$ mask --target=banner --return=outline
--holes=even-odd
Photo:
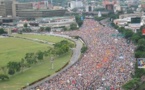
[[[145,35],[145,28],[143,28],[142,31],[142,35]]]
[[[138,68],[145,68],[145,58],[137,58]]]

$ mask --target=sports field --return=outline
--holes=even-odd
[[[0,67],[3,66],[4,66],[10,61],[20,61],[23,57],[24,59],[25,54],[31,52],[35,52],[39,50],[45,51],[43,50],[49,49],[50,46],[45,44],[37,43],[39,42],[34,42],[27,40],[15,38],[11,38],[11,37],[9,38],[0,38],[0,47],[1,45],[0,50]]]
[[[35,66],[32,67],[28,70],[24,72],[18,74],[11,77],[9,81],[0,82],[0,90],[20,90],[20,88],[27,85],[27,84],[37,80],[48,75],[51,75],[55,73],[55,71],[56,71],[60,68],[64,66],[70,59],[71,57],[71,53],[68,54],[64,56],[60,57],[54,61],[54,67],[53,71],[51,68],[51,64],[49,60],[49,58],[44,58],[47,60],[44,60],[44,61],[40,63]]]
[[[17,90],[24,86],[37,80],[48,75],[51,75],[55,73],[55,71],[56,71],[62,67],[68,62],[69,62],[70,58],[71,58],[72,52],[69,52],[69,53],[54,60],[54,68],[52,71],[51,66],[50,57],[45,57],[44,60],[39,63],[34,65],[26,70],[22,72],[20,72],[12,76],[9,77],[11,78],[7,81],[3,81],[5,82],[0,81],[0,90]],[[35,52],[39,50],[44,51],[50,48],[50,45],[44,44],[43,44],[36,42],[28,40],[16,38],[10,37],[11,38],[7,37],[9,38],[0,38],[0,46],[1,44],[0,51],[0,67],[5,66],[10,61],[20,61],[22,57],[23,59],[25,55],[25,54],[31,52]],[[64,40],[64,38],[56,37],[52,36],[34,35],[26,35],[23,37],[34,38],[44,40],[46,40],[53,43],[58,42],[62,40]],[[2,73],[1,69],[0,72],[1,73]],[[54,38],[54,42],[53,40]]]

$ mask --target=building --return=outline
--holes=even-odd
[[[18,17],[22,17],[27,19],[28,18],[34,18],[47,17],[61,16],[65,16],[64,15],[66,11],[67,10],[36,10],[32,9],[28,9],[26,10],[17,10],[16,13],[17,18]]]
[[[27,23],[29,27],[31,24],[32,26],[30,27],[34,29],[33,30],[35,29],[36,31],[39,30],[40,27],[51,27],[51,30],[54,31],[60,31],[64,28],[62,27],[66,27],[69,28],[72,23],[76,23],[75,17],[73,16],[66,16],[64,17],[51,17],[47,18],[49,17],[44,18],[40,17],[42,18],[38,18],[34,21],[28,21],[26,20],[22,21],[22,20],[17,23],[17,27],[19,28],[23,28],[24,23]]]
[[[145,10],[145,0],[141,0],[141,7],[144,12]]]
[[[136,33],[138,29],[141,29],[139,28],[145,24],[145,18],[144,14],[140,13],[135,13],[133,14],[124,14],[119,16],[119,19],[116,19],[112,22],[115,22],[113,23],[121,27],[125,27],[126,29],[130,29],[134,31]]]
[[[107,9],[105,10],[114,11],[114,5],[117,4],[117,0],[103,0],[102,2],[103,6]]]
[[[120,4],[118,3],[114,5],[114,12],[121,11],[122,10]]]
[[[36,19],[36,22],[39,22],[39,26],[48,27],[57,28],[65,26],[65,27],[69,27],[71,25],[69,24],[76,23],[75,17],[73,16],[68,16],[66,17],[58,17],[44,18],[40,18]]]
[[[33,18],[46,17],[62,16],[65,14],[66,10],[60,9],[54,10],[52,9],[52,5],[47,2],[49,1],[45,0],[37,2],[30,2],[24,3],[16,2],[16,0],[0,0],[0,16],[5,17],[14,17],[14,18],[18,17],[27,18],[25,19],[29,18]]]
[[[50,9],[51,5],[51,3],[50,5],[48,1],[41,1],[39,2],[32,2],[33,6],[33,9]]]
[[[93,12],[94,10],[94,6],[92,5],[86,5],[85,10],[86,8],[86,12]]]
[[[14,1],[15,3],[15,0],[14,0],[0,0],[0,16],[6,17],[9,16],[13,16],[13,7],[12,9],[13,5],[12,7]]]
[[[20,10],[33,9],[33,4],[31,3],[19,3],[17,2],[14,4],[16,8],[16,10]]]
[[[1,17],[6,16],[6,10],[5,5],[3,0],[0,0],[0,15]]]
[[[125,14],[119,15],[119,19],[121,19],[129,17],[141,17],[143,13],[134,13],[130,14]]]
[[[5,0],[4,2],[6,11],[6,16],[12,16],[13,15],[12,12],[12,7],[13,1],[10,0],[10,1]]]
[[[80,1],[75,0],[77,1],[72,1],[68,2],[68,8],[72,10],[72,9],[77,8],[83,7],[83,3],[84,2]]]

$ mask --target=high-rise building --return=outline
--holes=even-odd
[[[15,0],[0,0],[0,16],[6,17],[7,16],[13,16],[13,2],[15,2]]]
[[[66,10],[50,10],[50,5],[47,0],[45,0],[37,2],[30,2],[22,3],[18,2],[15,0],[0,0],[0,16],[7,17],[11,16],[13,17],[17,17],[32,18],[44,17],[57,16],[63,16],[65,14]]]
[[[8,15],[12,16],[12,5],[13,1],[8,1],[6,0],[4,1],[6,12],[7,17]]]
[[[33,9],[33,7],[32,3],[17,3],[19,2],[15,3],[16,10],[24,10],[29,9]]]
[[[5,5],[3,1],[4,0],[0,0],[0,16],[6,16],[6,12]]]
[[[108,10],[113,11],[114,9],[114,5],[118,2],[115,0],[103,0],[103,2],[102,2],[104,7]]]
[[[144,10],[145,12],[145,0],[141,0],[141,6],[142,10]]]

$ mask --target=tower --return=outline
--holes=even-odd
[[[98,13],[98,17],[101,17],[102,15],[100,11]]]

